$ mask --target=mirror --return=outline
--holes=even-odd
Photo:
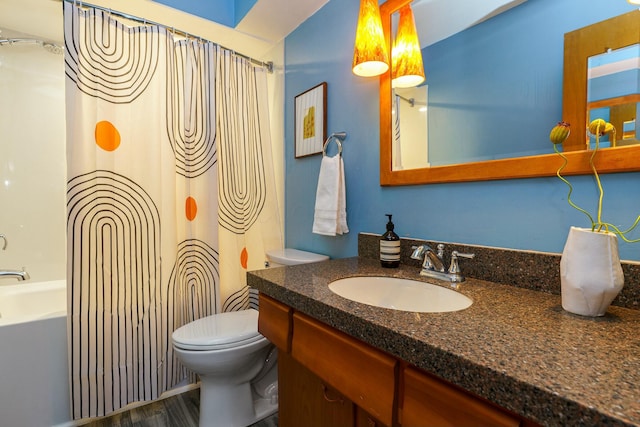
[[[605,52],[609,49],[616,49],[640,42],[640,11],[634,10],[625,14],[565,34],[564,72],[563,83],[563,111],[562,118],[572,124],[572,131],[563,148],[569,160],[565,175],[590,173],[589,160],[590,152],[585,150],[587,115],[587,58]],[[555,153],[448,165],[398,170],[393,170],[392,95],[389,71],[380,77],[380,184],[384,186],[438,183],[554,176],[562,161]],[[600,173],[636,171],[640,169],[640,145],[632,145],[600,150],[595,162]],[[391,15],[412,0],[388,0],[380,6],[383,27],[390,51]],[[554,124],[549,123],[549,130]]]

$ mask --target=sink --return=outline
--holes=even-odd
[[[458,292],[441,286],[416,280],[391,277],[369,277],[360,276],[341,279],[329,283],[329,289],[336,294],[350,300],[373,306],[397,310],[428,313],[459,311],[468,308],[473,302],[470,298]]]

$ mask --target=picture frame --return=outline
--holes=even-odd
[[[326,117],[327,83],[323,82],[295,96],[294,108],[295,158],[299,158],[322,153],[323,144],[326,139]]]

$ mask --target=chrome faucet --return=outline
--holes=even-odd
[[[475,257],[475,254],[469,253],[461,253],[454,250],[451,255],[451,259],[449,269],[445,271],[444,262],[444,244],[438,244],[436,253],[429,245],[425,244],[412,247],[413,251],[411,255],[412,259],[422,260],[422,269],[419,275],[457,283],[464,281],[465,279],[461,272],[458,260],[461,258],[471,259]]]
[[[0,279],[5,278],[16,278],[20,281],[22,281],[30,279],[30,275],[26,272],[24,267],[22,271],[18,270],[0,270]]]

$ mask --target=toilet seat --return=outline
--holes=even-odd
[[[175,347],[186,350],[201,351],[224,349],[242,346],[266,339],[257,331],[258,321],[258,311],[253,309],[215,314],[199,319],[182,326],[173,332],[172,339]]]

